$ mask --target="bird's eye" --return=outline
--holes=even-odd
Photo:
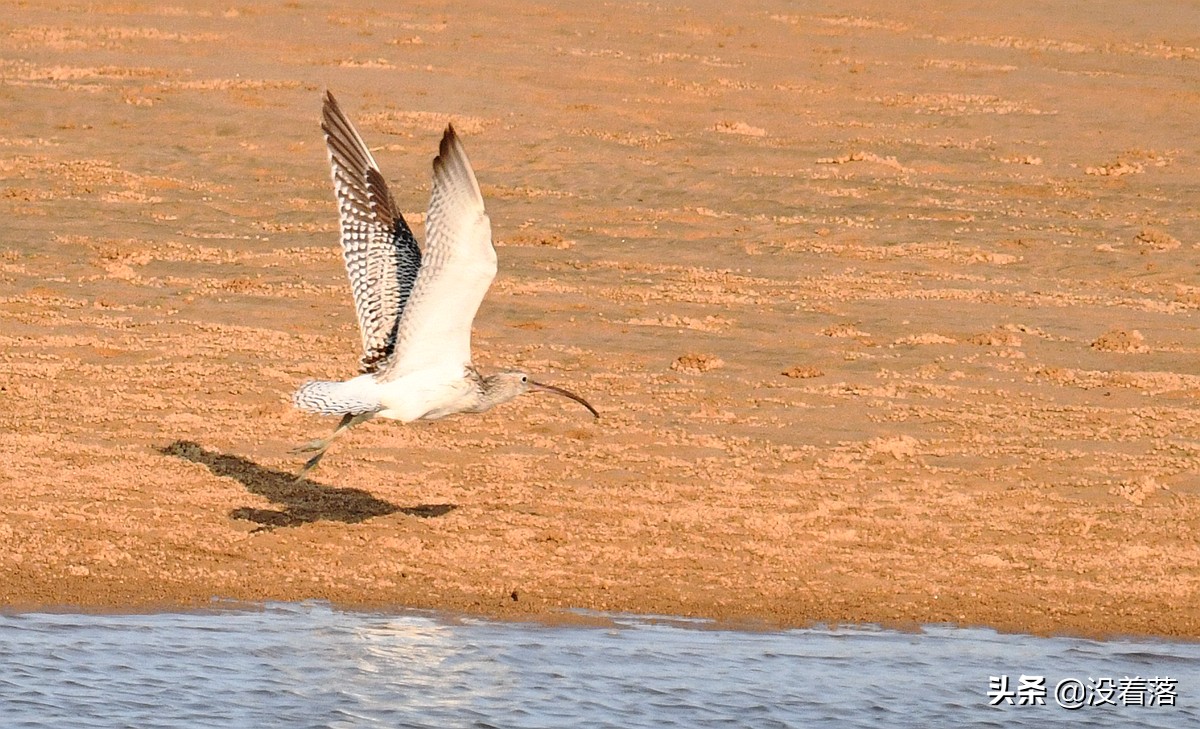
[[[522,383],[527,383],[528,381],[528,376],[526,375],[522,375],[520,379]]]

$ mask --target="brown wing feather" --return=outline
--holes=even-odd
[[[395,345],[398,325],[416,279],[421,260],[421,252],[411,231],[396,205],[385,180],[360,135],[342,111],[331,93],[326,92],[322,127],[328,148],[335,191],[338,202],[343,257],[353,296],[362,339],[363,353],[360,364],[363,372],[378,371],[391,355]]]

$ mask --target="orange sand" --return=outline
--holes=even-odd
[[[141,609],[208,601],[322,598],[347,606],[423,606],[525,618],[569,607],[692,615],[790,626],[818,621],[947,622],[1042,632],[1200,636],[1200,211],[1196,111],[1200,106],[1200,7],[1111,0],[1078,5],[866,2],[648,3],[334,2],[156,4],[0,2],[0,605]],[[501,272],[475,324],[476,363],[485,371],[516,366],[586,395],[605,415],[598,423],[565,399],[528,397],[484,415],[413,426],[372,421],[337,444],[308,484],[292,485],[293,447],[334,425],[290,409],[289,394],[304,379],[353,375],[358,338],[336,243],[336,216],[318,119],[326,86],[358,124],[413,223],[420,223],[439,132],[453,118],[476,167],[496,235]]]

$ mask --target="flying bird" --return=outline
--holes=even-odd
[[[305,412],[342,416],[333,434],[298,447],[295,452],[312,453],[296,480],[301,480],[320,460],[332,442],[349,429],[376,416],[402,421],[435,420],[457,413],[480,413],[527,392],[548,392],[575,400],[599,419],[599,413],[585,399],[562,388],[534,381],[524,372],[510,371],[484,376],[471,364],[471,324],[497,271],[497,258],[480,188],[462,144],[452,125],[446,127],[433,166],[432,192],[426,217],[426,239],[423,251],[400,212],[370,151],[331,93],[325,93],[322,128],[328,149],[339,212],[342,253],[354,300],[362,343],[359,375],[344,381],[308,381],[293,394],[294,405]]]

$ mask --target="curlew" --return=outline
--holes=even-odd
[[[497,271],[497,259],[479,185],[453,125],[446,126],[433,166],[432,192],[426,217],[426,242],[422,251],[402,216],[371,153],[330,92],[325,93],[322,128],[328,149],[339,212],[342,253],[354,300],[363,348],[359,375],[344,381],[309,381],[298,389],[292,399],[296,407],[307,412],[341,416],[341,422],[328,437],[311,441],[294,452],[313,453],[296,479],[302,479],[320,460],[332,442],[349,429],[376,416],[400,421],[435,420],[457,413],[480,413],[527,392],[548,392],[575,400],[599,419],[599,413],[582,397],[556,386],[533,381],[525,372],[509,371],[482,376],[471,363],[470,337],[473,319]]]

